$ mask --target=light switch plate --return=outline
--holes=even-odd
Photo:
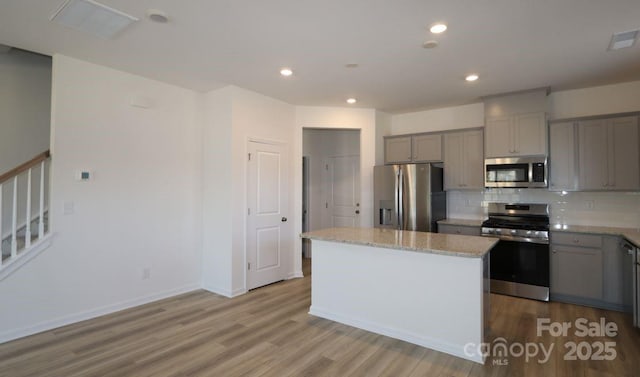
[[[78,181],[82,181],[86,182],[92,180],[93,176],[93,172],[89,170],[85,169],[80,170],[76,171],[75,175],[75,179]]]

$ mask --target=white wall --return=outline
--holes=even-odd
[[[595,115],[627,112],[640,111],[640,81],[633,81],[624,83],[594,87],[572,90],[554,92],[549,95],[549,119],[559,119]]]
[[[376,134],[375,157],[375,165],[384,165],[384,136],[388,136],[392,134],[392,115],[383,112],[376,111]]]
[[[359,155],[360,151],[360,132],[355,130],[303,129],[303,155],[309,158],[309,206],[308,210],[309,220],[309,230],[315,230],[329,227],[330,221],[328,210],[324,205],[327,200],[328,178],[326,172],[325,165],[329,157],[338,156],[348,156]]]
[[[206,289],[230,297],[246,292],[246,241],[247,175],[247,146],[250,139],[280,142],[286,144],[289,150],[290,164],[290,181],[286,183],[289,188],[289,192],[293,192],[293,168],[299,166],[291,159],[294,143],[293,132],[295,111],[292,105],[238,87],[230,86],[206,94],[204,113],[206,121],[204,142],[205,156],[203,177],[204,183],[203,284]],[[294,234],[292,223],[287,223],[289,228],[285,233],[285,261],[289,277],[296,276],[297,272],[294,267],[293,242],[299,238]],[[295,217],[293,195],[288,195],[289,217]]]
[[[51,58],[37,54],[16,49],[12,49],[7,53],[0,53],[0,174],[4,173],[49,148],[50,126],[51,80]]]
[[[202,282],[204,289],[222,294],[226,296],[231,296],[232,256],[232,201],[233,189],[231,183],[234,175],[232,169],[232,94],[230,86],[205,94],[203,104],[203,136],[202,140],[203,152],[202,174],[203,186],[202,204],[203,218],[203,234]]]
[[[418,112],[408,113],[404,114],[392,115],[392,119],[391,134],[394,135],[447,130],[456,129],[480,127],[484,126],[484,106],[482,102],[466,105],[442,108]]]
[[[56,55],[53,60],[52,141],[53,163],[51,181],[51,219],[54,236],[52,247],[0,283],[0,341],[106,313],[199,287],[201,255],[201,131],[198,121],[198,93],[62,56]],[[146,109],[129,106],[131,95],[143,96],[151,100],[153,107]],[[80,168],[93,170],[94,176],[90,182],[76,182],[73,174]],[[64,202],[74,202],[75,214],[63,215]],[[150,279],[142,280],[144,268],[150,268]]]
[[[8,53],[0,53],[0,175],[29,160],[50,147],[51,79],[51,58],[46,56],[11,48]],[[1,214],[3,227],[0,231],[0,240],[8,236],[11,230],[12,208],[10,204],[13,196],[13,187],[11,182],[5,182],[2,188],[4,203]],[[26,212],[26,172],[18,178],[18,229],[25,224]],[[38,190],[40,177],[39,169],[32,174],[32,204],[33,214],[37,213],[39,196]],[[6,242],[4,248],[7,253],[10,245]]]

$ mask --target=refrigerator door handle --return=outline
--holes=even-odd
[[[396,177],[396,193],[397,199],[396,203],[397,211],[397,219],[398,217],[397,225],[397,229],[401,230],[404,228],[403,219],[403,182],[402,171],[399,167]]]

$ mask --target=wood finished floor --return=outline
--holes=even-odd
[[[509,357],[507,366],[492,366],[493,359],[489,358],[484,366],[404,342],[307,315],[310,304],[310,266],[307,260],[304,267],[306,277],[279,283],[252,291],[240,297],[229,299],[203,291],[198,291],[64,327],[0,345],[0,376],[226,376],[536,376],[640,376],[640,332],[631,326],[631,315],[559,303],[545,303],[496,295],[492,296],[492,331],[489,338],[503,337],[509,342],[536,342],[556,346],[551,358],[546,364],[539,364],[534,360],[525,363],[524,357]],[[579,317],[595,321],[603,317],[618,324],[619,334],[613,339],[536,336],[536,321],[537,317],[547,317],[554,321],[572,321]],[[564,343],[570,341],[616,341],[617,358],[613,361],[563,361]]]

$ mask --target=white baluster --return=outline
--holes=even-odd
[[[44,217],[43,219],[44,211],[44,192],[45,170],[45,162],[47,161],[42,161],[41,165],[40,180],[39,205],[40,203],[39,214],[38,236],[38,240],[42,238],[44,234]]]
[[[31,197],[32,171],[31,167],[27,172],[27,186],[26,201],[27,199],[26,206],[26,214],[25,219],[26,223],[25,228],[25,248],[31,247]]]
[[[3,209],[3,200],[2,196],[3,192],[3,186],[4,185],[0,184],[0,268],[2,265],[2,253],[3,233],[2,219]]]
[[[12,219],[11,248],[11,257],[14,258],[17,256],[17,200],[18,176],[16,175],[13,181],[13,198],[12,215]]]

